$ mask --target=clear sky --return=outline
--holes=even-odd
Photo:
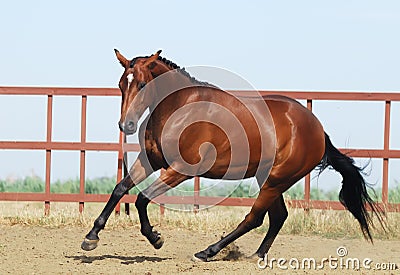
[[[400,1],[394,1],[233,1],[75,1],[17,1],[3,1],[0,13],[0,86],[15,86],[116,87],[122,70],[115,58],[113,49],[117,48],[128,57],[151,54],[160,49],[164,50],[162,55],[182,66],[205,65],[224,68],[240,75],[259,89],[276,90],[400,91]],[[382,147],[383,104],[327,103],[315,103],[315,112],[338,147]],[[45,98],[12,98],[0,96],[0,122],[3,128],[0,134],[0,140],[44,139]],[[88,140],[116,141],[118,136],[119,98],[108,100],[96,98],[89,102],[89,119]],[[79,140],[79,98],[55,98],[54,140]],[[41,176],[45,165],[35,159],[44,157],[44,153],[8,152],[0,151],[0,177],[28,174],[31,169]],[[54,179],[78,176],[78,153],[54,152]],[[115,174],[115,154],[89,153],[88,177]],[[391,147],[400,148],[400,130],[393,126]],[[373,170],[377,171],[372,181],[379,181],[381,174],[381,161],[373,161]],[[399,125],[400,105],[394,104],[392,125]],[[400,161],[392,161],[391,170],[400,170]],[[65,159],[77,159],[65,168]],[[16,110],[16,106],[27,111],[20,116]]]

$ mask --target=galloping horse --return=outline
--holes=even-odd
[[[219,179],[239,179],[255,177],[260,188],[259,194],[250,211],[239,225],[232,232],[204,250],[194,254],[197,259],[207,261],[230,243],[249,231],[261,225],[267,212],[269,219],[269,229],[256,253],[260,258],[265,256],[288,216],[282,193],[319,165],[321,171],[330,165],[343,176],[342,188],[339,195],[340,201],[353,215],[360,225],[364,237],[372,241],[370,230],[374,213],[382,223],[381,211],[368,194],[361,168],[355,166],[353,159],[343,154],[334,147],[317,118],[306,108],[293,99],[277,95],[253,99],[249,97],[237,97],[210,84],[196,80],[184,70],[172,62],[159,56],[161,52],[145,57],[137,57],[131,60],[126,59],[119,51],[115,50],[116,57],[125,70],[118,83],[122,94],[121,117],[119,123],[120,130],[128,135],[136,132],[139,119],[148,107],[150,113],[139,129],[139,141],[141,150],[128,175],[115,187],[109,200],[81,245],[82,249],[89,250],[96,248],[99,240],[98,234],[104,227],[106,222],[119,200],[133,187],[141,182],[153,172],[164,168],[165,172],[148,187],[138,195],[136,205],[141,225],[141,232],[157,250],[162,247],[164,241],[160,234],[150,225],[147,213],[147,206],[150,201],[187,179],[197,176]],[[367,211],[367,205],[372,209],[372,214]]]

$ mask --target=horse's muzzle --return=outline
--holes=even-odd
[[[125,123],[126,122],[120,122],[118,123],[120,130],[121,131],[127,135],[131,135],[135,133],[136,133],[137,129],[137,125],[134,121],[130,120]]]

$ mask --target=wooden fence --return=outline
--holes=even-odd
[[[4,192],[0,193],[0,201],[37,201],[44,202],[45,214],[49,214],[51,202],[77,202],[79,206],[79,211],[83,212],[85,202],[107,202],[109,194],[85,194],[85,157],[87,151],[111,151],[118,152],[117,180],[120,181],[123,175],[123,168],[124,158],[122,148],[124,135],[120,134],[119,143],[97,142],[86,142],[87,114],[87,99],[91,96],[120,96],[119,90],[112,88],[63,88],[41,87],[0,87],[0,95],[38,95],[47,97],[47,117],[46,140],[40,141],[0,141],[0,150],[42,150],[46,152],[45,163],[45,193],[10,193]],[[382,204],[389,211],[400,211],[400,204],[392,204],[388,203],[389,159],[400,158],[400,151],[389,148],[391,110],[392,102],[400,102],[400,93],[335,92],[279,91],[260,91],[261,95],[274,94],[282,94],[300,100],[306,100],[308,109],[312,110],[313,102],[317,100],[362,101],[373,101],[384,102],[385,106],[384,119],[384,126],[381,133],[384,137],[383,148],[367,149],[341,149],[341,151],[353,157],[378,158],[383,160],[382,189]],[[52,131],[53,99],[58,96],[81,96],[81,130],[79,142],[64,142],[52,141]],[[80,192],[76,194],[59,194],[50,192],[51,159],[53,150],[71,150],[80,152]],[[194,195],[178,197],[174,196],[160,196],[157,200],[163,213],[163,204],[189,204],[194,205],[195,209],[202,205],[247,206],[252,206],[254,198],[236,198],[230,197],[222,200],[218,197],[212,197],[200,196],[200,178],[194,178]],[[290,207],[300,207],[306,209],[312,208],[319,209],[333,209],[338,210],[345,208],[337,201],[318,201],[310,199],[310,174],[305,177],[304,199],[287,201]],[[136,199],[136,195],[127,195],[122,198],[122,203],[133,203]],[[130,149],[134,151],[140,150],[138,144],[129,144]],[[236,94],[240,95],[253,93],[249,91],[232,91]]]

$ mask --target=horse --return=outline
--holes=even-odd
[[[281,95],[272,95],[253,98],[249,96],[238,97],[211,84],[197,80],[184,69],[167,59],[160,56],[161,51],[151,55],[138,57],[128,60],[119,51],[115,50],[116,57],[124,70],[119,82],[122,98],[119,129],[127,135],[137,132],[138,122],[145,110],[149,109],[149,114],[140,126],[139,133],[140,151],[127,176],[116,185],[106,205],[82,243],[81,248],[87,251],[97,248],[99,240],[98,234],[104,228],[108,218],[119,201],[129,190],[147,178],[154,171],[165,169],[156,180],[138,195],[135,203],[138,213],[141,226],[140,231],[156,249],[161,249],[165,239],[151,226],[147,213],[147,207],[150,201],[186,180],[198,176],[214,179],[240,179],[255,177],[259,187],[259,192],[250,211],[239,225],[230,233],[201,251],[194,254],[194,258],[201,261],[208,261],[226,246],[251,230],[262,225],[267,212],[269,220],[269,229],[254,255],[263,258],[268,252],[288,216],[288,212],[282,194],[295,183],[317,167],[321,172],[329,166],[341,174],[343,179],[339,200],[358,222],[364,238],[372,242],[371,227],[375,226],[372,219],[375,214],[382,225],[382,211],[367,192],[369,186],[363,177],[363,168],[356,166],[352,158],[340,152],[332,143],[319,121],[313,113],[295,100]]]

